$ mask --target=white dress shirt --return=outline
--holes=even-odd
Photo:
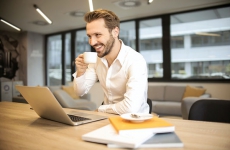
[[[100,83],[104,92],[104,105],[101,105],[98,109],[99,112],[114,113],[114,114],[135,113],[149,113],[149,107],[147,103],[147,90],[148,84],[147,77],[148,79],[147,72],[147,67],[146,62],[142,55],[134,50],[128,46],[124,45],[122,41],[121,42],[122,44],[121,49],[117,57],[109,68],[107,61],[104,57],[102,58],[98,58],[96,64],[89,64],[88,68],[84,74],[76,79],[76,73],[73,74],[74,80],[74,88],[78,95],[82,96],[89,92],[90,88],[99,80]]]

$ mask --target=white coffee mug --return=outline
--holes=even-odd
[[[95,52],[85,52],[83,53],[84,57],[84,63],[88,63],[86,64],[92,63],[96,63],[97,59],[97,53]]]

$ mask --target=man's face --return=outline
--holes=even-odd
[[[108,28],[105,27],[105,24],[104,19],[97,19],[97,20],[90,22],[92,23],[87,23],[86,27],[87,33],[88,38],[89,36],[89,43],[96,51],[98,55],[98,57],[103,57],[110,53],[110,52],[113,47],[115,39],[113,37],[112,33],[109,32]]]

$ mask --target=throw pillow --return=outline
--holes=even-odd
[[[66,92],[74,99],[79,99],[79,97],[75,92],[73,87],[71,86],[62,86],[62,89]]]
[[[199,88],[188,86],[187,85],[184,93],[183,98],[188,97],[198,97],[204,94],[206,90],[207,89],[201,88]]]

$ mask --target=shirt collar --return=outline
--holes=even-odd
[[[121,48],[117,57],[115,60],[118,60],[120,63],[122,65],[125,59],[125,57],[126,51],[125,46],[122,40],[119,39],[119,40],[121,43]]]
[[[122,66],[124,59],[125,61],[125,52],[126,54],[125,46],[122,40],[120,38],[119,40],[121,43],[121,48],[117,57],[114,61],[119,61]],[[100,58],[103,63],[106,64],[107,64],[107,59],[106,61],[105,57],[101,58]]]

